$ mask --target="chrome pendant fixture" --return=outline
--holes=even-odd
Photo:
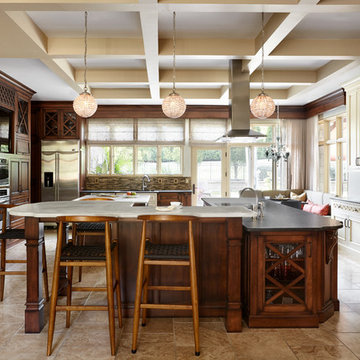
[[[274,113],[275,109],[275,104],[272,98],[264,92],[264,13],[262,13],[262,53],[261,74],[261,78],[262,82],[261,93],[251,102],[250,109],[254,116],[260,119],[265,119],[269,117]]]
[[[84,73],[84,91],[74,100],[73,104],[73,108],[77,115],[84,118],[88,118],[92,116],[96,111],[98,106],[95,98],[91,94],[88,89],[86,76],[87,74],[87,18],[88,14],[85,10],[85,35],[84,40],[85,40],[84,63],[85,68]]]
[[[173,86],[172,91],[163,101],[162,106],[162,110],[165,115],[170,118],[178,118],[182,116],[185,112],[186,108],[186,104],[184,99],[177,93],[176,94],[175,85],[176,76],[175,73],[175,52],[176,48],[175,31],[175,19],[176,15],[173,11]]]

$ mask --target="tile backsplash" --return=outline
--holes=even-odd
[[[138,191],[142,189],[142,176],[134,176],[130,177],[122,176],[121,177],[115,176],[88,176],[85,180],[85,186],[86,190],[138,190]],[[150,182],[147,187],[148,190],[191,190],[191,177],[181,177],[177,176],[172,177],[166,176],[157,176],[153,175],[155,176],[150,176]]]

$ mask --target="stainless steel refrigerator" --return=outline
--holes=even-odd
[[[68,140],[64,141],[41,141],[41,201],[64,201],[73,199],[79,197],[79,187],[80,155],[79,140]]]

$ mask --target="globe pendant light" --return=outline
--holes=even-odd
[[[176,14],[173,11],[173,87],[172,91],[163,101],[162,106],[162,110],[165,115],[170,118],[177,118],[181,117],[184,113],[186,109],[186,105],[184,100],[175,90],[175,78],[176,80],[175,71],[175,51],[176,47],[175,34],[175,18]]]
[[[261,72],[261,76],[262,84],[261,93],[257,97],[252,100],[250,107],[251,111],[254,116],[260,119],[265,119],[269,117],[274,113],[275,109],[275,104],[272,98],[264,92],[264,13],[262,13],[262,55]]]
[[[85,42],[84,63],[85,67],[84,74],[84,91],[74,100],[73,104],[73,108],[77,115],[84,118],[88,118],[92,116],[96,112],[97,108],[97,104],[96,100],[90,93],[88,89],[86,76],[87,74],[87,18],[88,14],[85,10]]]

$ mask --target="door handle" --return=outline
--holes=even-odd
[[[344,219],[343,223],[345,228],[347,228],[347,219]]]
[[[192,193],[195,194],[196,188],[194,183],[192,186]]]

